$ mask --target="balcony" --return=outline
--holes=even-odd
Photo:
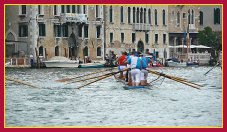
[[[61,18],[63,22],[69,22],[82,23],[86,23],[88,21],[87,14],[83,14],[73,13],[61,13]]]
[[[132,26],[133,30],[136,31],[150,31],[150,24],[140,23],[133,23]]]

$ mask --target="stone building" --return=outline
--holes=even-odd
[[[212,28],[212,30],[220,34],[221,36],[222,30],[222,6],[220,5],[171,5],[168,7],[169,13],[168,15],[169,19],[168,25],[169,37],[170,53],[170,57],[177,57],[186,61],[188,61],[188,59],[193,60],[199,60],[201,65],[202,64],[206,64],[209,62],[211,53],[205,53],[199,52],[198,48],[192,48],[193,46],[195,47],[201,44],[199,44],[197,34],[198,36],[199,31],[203,30],[204,28],[208,26]],[[201,49],[204,50],[206,49]]]
[[[222,5],[203,5],[205,6],[200,6],[200,24],[199,22],[200,26],[200,30],[204,30],[202,29],[205,29],[203,28],[208,26],[212,28],[212,30],[220,34],[222,33]]]
[[[168,9],[169,14],[168,15],[168,24],[169,30],[168,28],[169,34],[169,45],[173,48],[170,48],[170,57],[177,57],[177,54],[180,53],[187,53],[186,48],[183,48],[184,47],[188,45],[186,43],[187,35],[189,35],[189,44],[188,46],[192,45],[196,45],[198,44],[197,35],[200,28],[198,27],[200,26],[199,23],[200,17],[199,10],[200,6],[180,5],[170,5]],[[178,46],[182,46],[182,48],[178,48],[175,48]]]
[[[123,6],[117,5],[110,5],[104,7],[104,14],[105,20],[104,29],[105,35],[106,53],[109,53],[109,51],[113,51],[117,54],[121,54],[121,51],[125,51],[129,52],[134,50],[144,53],[148,52],[153,53],[157,57],[162,59],[167,58],[169,53],[168,44],[168,16],[167,18],[168,12],[168,6],[138,5],[140,6],[132,5]]]
[[[43,56],[46,60],[54,56],[64,56],[73,59],[80,58],[82,59],[89,55],[91,59],[98,60],[103,58],[103,51],[104,47],[103,34],[103,6],[101,5],[92,6],[82,5],[6,5],[6,18],[5,22],[6,30],[6,57],[14,56],[15,53],[23,51],[27,56],[32,55],[36,60],[36,56]]]

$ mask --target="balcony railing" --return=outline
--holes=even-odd
[[[64,23],[65,22],[73,22],[78,23],[76,22],[86,23],[88,21],[87,14],[83,14],[73,13],[61,13],[61,17]]]
[[[150,29],[150,24],[140,23],[133,23],[132,26],[134,31],[149,31]]]
[[[181,54],[183,53],[178,53],[177,55],[179,58],[185,60],[183,61],[188,61],[188,59],[193,60],[191,61],[195,60],[194,61],[198,60],[200,64],[203,64],[201,65],[205,64],[209,64],[209,62],[211,54],[209,53],[190,53],[186,54],[188,53]]]
[[[5,68],[6,67],[30,67],[30,58],[26,57],[22,57],[16,58],[18,57],[15,57],[11,58],[6,58]]]

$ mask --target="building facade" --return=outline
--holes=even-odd
[[[213,31],[219,33],[221,36],[222,34],[222,5],[208,5],[204,6],[200,6],[200,30],[202,30],[206,27],[208,26],[212,28]]]
[[[36,56],[42,56],[47,59],[48,59],[54,56],[64,56],[73,59],[79,58],[84,59],[87,55],[96,60],[103,59],[103,51],[104,47],[103,34],[103,6],[99,5],[95,6],[79,5],[6,5],[6,18],[5,22],[6,28],[6,57],[14,56],[18,51],[18,53],[22,51],[27,55],[32,55],[36,60]]]
[[[198,42],[197,35],[199,31],[200,27],[199,28],[200,17],[199,10],[200,6],[194,6],[176,5],[172,5],[168,7],[169,12],[169,16],[168,14],[169,19],[168,24],[169,30],[168,28],[169,34],[169,45],[171,46],[170,49],[170,56],[173,57],[178,57],[176,56],[180,53],[187,53],[186,48],[183,48],[184,47],[188,46],[189,50],[190,49],[190,45],[198,45]],[[187,45],[187,36],[188,34],[188,40],[189,45]],[[178,46],[182,46],[182,48],[179,48],[175,48]],[[193,51],[188,51],[191,52]]]
[[[118,5],[116,6],[108,5],[110,6],[105,6],[104,10],[105,22],[105,34],[106,54],[113,50],[117,54],[121,54],[121,51],[125,51],[129,52],[134,51],[139,51],[143,53],[149,53],[147,52],[153,53],[156,57],[161,59],[168,58],[169,53],[168,44],[168,23],[167,25],[168,19],[167,15],[168,13],[168,6],[155,6],[151,5],[135,6],[130,5],[128,6],[122,6]]]

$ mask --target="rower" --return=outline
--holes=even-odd
[[[126,60],[127,61],[123,62],[127,64],[126,79],[125,81],[129,83],[127,84],[130,86],[132,86],[131,72],[131,67],[130,69],[131,66],[128,61],[130,60],[131,56],[135,55],[131,52],[131,54],[129,54],[126,56]]]
[[[141,79],[140,83],[142,86],[146,86],[147,84],[148,71],[146,69],[148,66],[148,62],[149,64],[151,60],[149,59],[151,58],[147,58],[142,55],[144,54],[140,54],[140,57],[142,61],[141,71],[141,75],[140,78],[141,76],[140,80]]]
[[[119,63],[118,70],[121,71],[120,74],[119,78],[121,79],[125,79],[125,76],[126,72],[124,71],[125,72],[121,72],[128,67],[125,67],[128,65],[125,63],[126,59],[127,52],[122,52],[122,55],[117,59],[118,65]]]
[[[132,86],[139,86],[140,82],[140,76],[141,70],[140,72],[141,64],[141,59],[138,57],[138,53],[136,51],[134,55],[134,53],[131,53],[131,57],[127,60],[128,62],[129,65],[130,63],[131,72]]]

